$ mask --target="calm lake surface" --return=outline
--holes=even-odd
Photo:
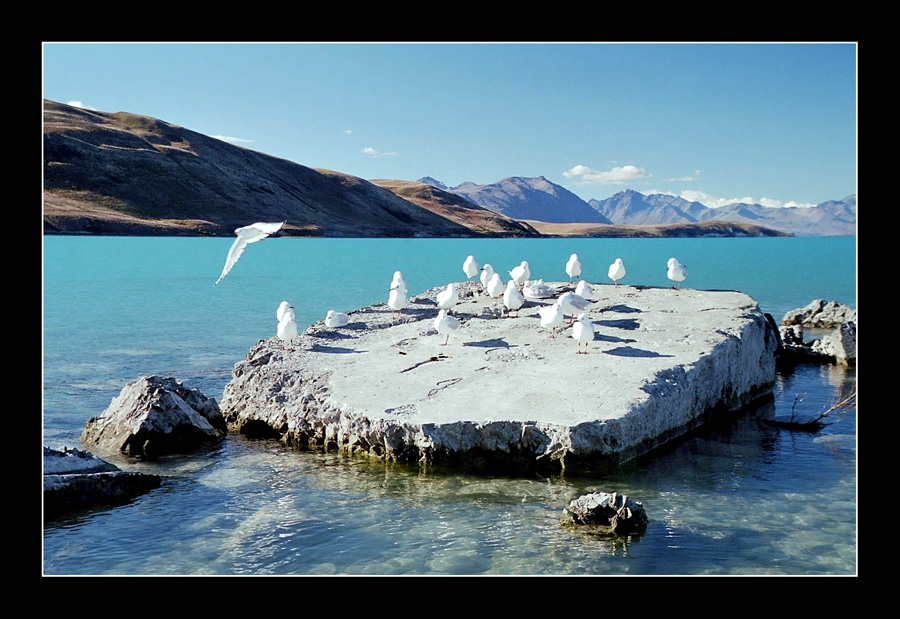
[[[123,506],[84,513],[43,524],[43,574],[50,575],[848,575],[857,574],[857,410],[835,416],[831,425],[817,433],[792,433],[760,423],[761,417],[815,416],[856,380],[856,372],[833,366],[804,365],[778,376],[772,400],[710,426],[604,477],[467,475],[379,463],[333,453],[291,451],[272,441],[250,440],[234,435],[207,452],[148,463],[112,460],[122,468],[164,475],[162,487]],[[667,287],[666,262],[672,255],[689,268],[685,288],[741,290],[777,319],[819,297],[856,307],[856,237],[671,239],[322,239],[272,238],[250,246],[228,276],[214,287],[233,239],[46,236],[44,241],[43,352],[43,446],[81,448],[78,437],[89,417],[101,414],[126,383],[144,375],[172,376],[220,401],[233,367],[258,340],[275,336],[275,309],[283,299],[293,303],[300,328],[323,319],[329,309],[344,311],[386,300],[393,271],[402,270],[411,294],[465,279],[461,264],[470,253],[502,274],[527,259],[534,279],[566,281],[565,264],[571,252],[580,254],[586,280],[608,286],[607,266],[621,256],[627,269],[623,284]],[[599,538],[560,528],[559,515],[569,501],[592,490],[621,492],[643,503],[651,522],[644,535],[625,539]]]

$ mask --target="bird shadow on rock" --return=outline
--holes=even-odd
[[[471,342],[464,342],[463,345],[468,346],[490,348],[511,348],[510,344],[501,338],[493,338],[484,340]]]
[[[626,344],[631,343],[637,341],[633,339],[621,338],[616,336],[612,336],[599,333],[595,333],[595,340],[611,343]]]
[[[318,331],[310,334],[314,337],[328,340],[349,339],[353,336],[347,334],[336,331],[326,330]]]
[[[612,349],[607,351],[602,351],[606,354],[617,356],[630,357],[645,357],[649,358],[664,357],[670,357],[674,355],[662,355],[656,352],[632,347],[630,346],[624,346]]]
[[[595,324],[601,326],[626,330],[635,330],[639,328],[639,322],[635,319],[618,319],[614,320],[599,320],[595,321]]]
[[[638,308],[636,308],[623,304],[619,304],[609,307],[603,309],[607,312],[624,313],[640,313],[643,311]]]
[[[326,346],[318,344],[315,344],[310,348],[311,352],[322,353],[334,353],[338,354],[359,353],[365,353],[365,350],[356,350],[351,348],[330,346]]]

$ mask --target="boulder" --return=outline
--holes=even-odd
[[[60,451],[44,447],[43,454],[43,500],[45,517],[52,517],[67,511],[124,502],[160,486],[161,482],[160,476],[125,471],[85,451],[64,448]]]
[[[631,534],[644,532],[648,524],[648,518],[642,504],[618,493],[594,492],[571,501],[568,507],[564,508],[561,518],[561,524],[583,528],[587,532],[602,534]]]
[[[857,310],[834,301],[827,301],[823,299],[816,299],[804,308],[796,309],[787,312],[781,321],[781,325],[798,325],[811,328],[836,328],[845,322],[857,322]]]
[[[828,335],[818,340],[814,340],[811,344],[811,349],[817,353],[833,357],[837,363],[848,365],[854,365],[856,360],[856,322],[845,322]]]
[[[174,453],[186,453],[203,446],[221,441],[226,435],[226,426],[224,418],[215,399],[206,397],[196,389],[187,389],[179,380],[169,377],[148,376],[128,383],[100,416],[89,419],[81,434],[82,443],[102,453],[119,455],[153,457]]]

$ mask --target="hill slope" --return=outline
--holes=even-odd
[[[254,221],[286,221],[284,233],[330,236],[478,236],[477,232],[406,200],[388,190],[359,178],[333,171],[312,169],[289,161],[252,151],[152,118],[122,112],[108,113],[90,111],[44,100],[44,231],[120,234],[232,234],[235,228]]]

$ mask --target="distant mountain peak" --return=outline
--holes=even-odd
[[[443,190],[449,190],[448,186],[442,182],[435,179],[429,176],[420,178],[416,181],[419,183],[428,184]]]

